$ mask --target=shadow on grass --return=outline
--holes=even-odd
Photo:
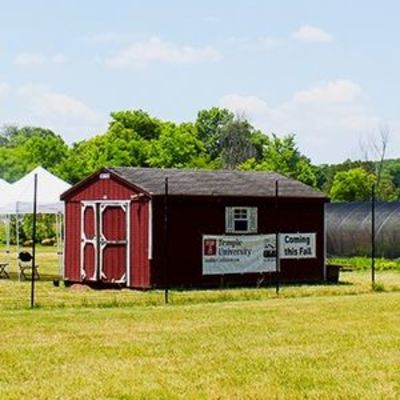
[[[0,278],[0,280],[6,280],[20,282],[31,282],[31,274],[26,273],[26,278],[24,279],[20,279],[19,275],[16,271],[12,271],[10,272],[9,273],[9,278]],[[35,279],[35,281],[39,281],[50,282],[58,280],[59,282],[62,278],[58,275],[52,274],[42,274],[39,270],[40,277],[39,279]]]

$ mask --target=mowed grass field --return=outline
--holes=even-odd
[[[351,296],[307,297],[180,305],[97,308],[86,307],[57,309],[16,310],[1,310],[0,375],[0,399],[251,399],[398,399],[400,395],[400,294],[394,292]]]
[[[81,288],[54,287],[51,281],[38,281],[36,297],[38,308],[29,310],[29,283],[0,279],[0,399],[304,399],[400,399],[400,272],[384,271],[377,275],[380,292],[372,292],[368,272],[342,272],[339,285],[284,286],[278,298],[273,288],[184,291],[170,291],[170,304],[164,305],[162,291],[141,292],[125,290],[108,290],[98,291]],[[57,275],[54,254],[38,254],[49,277]]]

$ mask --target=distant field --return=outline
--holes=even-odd
[[[60,269],[58,263],[57,249],[53,246],[46,246],[38,245],[36,250],[37,256],[37,263],[39,266],[39,270],[45,278],[50,279],[57,278],[60,274]],[[346,269],[350,269],[356,271],[369,271],[371,267],[371,259],[366,257],[350,257],[344,258],[334,257],[327,260],[328,264],[334,264],[343,266]],[[376,271],[396,271],[400,272],[400,259],[394,259],[376,258],[375,263]],[[10,269],[13,274],[17,272],[16,256],[16,250],[14,245],[11,249],[12,253],[10,257],[11,261]],[[6,259],[5,246],[0,243],[0,262]],[[31,251],[31,248],[21,248],[21,250]]]
[[[105,307],[145,305],[161,305],[164,299],[162,291],[150,291],[146,292],[127,290],[92,290],[85,288],[78,289],[53,286],[52,279],[60,279],[60,274],[56,249],[53,247],[37,246],[37,262],[42,279],[36,283],[36,300],[38,305],[42,307]],[[287,298],[292,297],[324,296],[354,294],[365,294],[371,292],[370,272],[364,268],[356,269],[352,272],[340,272],[340,283],[336,285],[327,284],[323,285],[297,285],[283,286],[279,297]],[[183,291],[173,290],[170,294],[171,301],[175,304],[190,304],[206,302],[218,302],[252,300],[262,300],[276,297],[275,288],[247,289],[199,290]],[[0,280],[0,308],[21,308],[29,304],[30,292],[30,282],[16,282],[17,274],[16,254],[12,253],[10,270],[13,280]],[[394,269],[390,270],[378,271],[376,275],[377,289],[383,291],[400,291],[400,271]],[[0,247],[0,260],[6,256]],[[346,265],[343,261],[342,265]]]
[[[346,268],[355,270],[364,271],[371,269],[371,259],[366,257],[350,257],[346,258],[329,258],[328,263],[340,265]],[[395,259],[375,258],[375,269],[378,271],[386,271],[391,270],[400,272],[400,259]]]
[[[39,265],[39,272],[46,278],[50,279],[58,277],[60,274],[60,269],[58,263],[57,248],[54,246],[46,246],[38,245],[36,248],[36,264]],[[16,247],[12,245],[11,252],[9,257],[10,263],[10,271],[13,277],[15,277],[17,273],[17,258]],[[0,262],[6,262],[7,260],[6,248],[3,243],[0,247]],[[31,253],[31,247],[21,247],[19,251],[27,251]]]

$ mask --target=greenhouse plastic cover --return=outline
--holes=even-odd
[[[0,214],[28,214],[33,212],[34,180],[34,175],[37,174],[37,213],[55,214],[63,211],[64,207],[63,203],[59,199],[61,194],[70,188],[70,185],[41,167],[37,167],[23,178],[5,188],[1,185],[0,192]]]
[[[371,251],[372,225],[372,206],[371,202],[354,202],[352,203],[332,203],[326,205],[326,216],[327,250],[328,256],[337,256],[341,257],[358,256],[365,256],[370,255]],[[375,215],[376,256],[392,258],[400,257],[400,201],[394,202],[376,202]]]

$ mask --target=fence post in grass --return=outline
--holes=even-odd
[[[375,232],[376,214],[375,210],[376,206],[376,198],[375,183],[372,184],[371,193],[371,276],[372,286],[374,286],[375,282],[375,267],[376,247],[376,237]]]
[[[279,295],[280,287],[280,263],[279,244],[280,235],[279,222],[278,206],[279,192],[279,182],[277,179],[275,182],[275,212],[277,217],[276,228],[276,294]]]
[[[168,272],[169,263],[168,256],[168,239],[169,235],[168,228],[168,196],[169,192],[168,181],[168,177],[165,178],[165,184],[164,207],[164,300],[167,305],[169,301],[169,293]]]
[[[37,174],[34,174],[34,183],[33,204],[33,208],[32,231],[32,264],[31,287],[31,308],[35,307],[35,279],[36,265],[35,261],[36,257],[36,228],[37,206]]]

